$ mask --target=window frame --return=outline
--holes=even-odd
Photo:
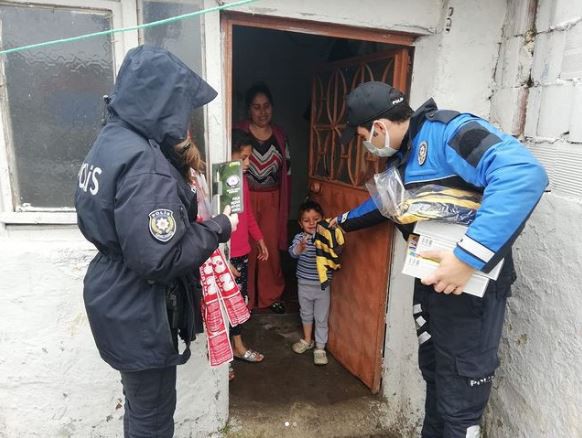
[[[4,64],[5,56],[0,56],[0,224],[77,224],[75,208],[69,207],[61,208],[17,207],[12,181],[16,178],[15,156],[8,103],[7,93],[5,85],[6,80]],[[107,12],[112,15],[112,29],[137,26],[138,20],[137,0],[36,0],[32,2],[25,0],[13,0],[1,3],[8,5],[34,6],[76,9],[83,9],[88,11]],[[132,30],[113,35],[113,64],[115,68],[114,77],[116,77],[126,52],[131,48],[138,45],[138,30]]]

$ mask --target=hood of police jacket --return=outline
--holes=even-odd
[[[217,92],[178,58],[166,49],[145,45],[129,50],[118,73],[114,90],[110,98],[108,108],[113,117],[117,117],[145,137],[153,140],[161,146],[173,146],[186,138],[191,116],[193,110],[210,102],[216,97]]]

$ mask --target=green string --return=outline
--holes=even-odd
[[[240,1],[209,8],[194,12],[185,14],[135,26],[115,29],[86,34],[74,37],[55,40],[18,47],[0,51],[0,55],[4,55],[42,47],[63,43],[73,42],[98,36],[108,35],[116,33],[138,30],[139,29],[148,28],[186,19],[212,12],[235,7],[254,2],[259,0],[240,0]]]

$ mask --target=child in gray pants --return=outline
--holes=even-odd
[[[316,250],[313,240],[318,224],[323,218],[323,212],[321,206],[313,201],[306,201],[299,207],[299,221],[302,231],[295,236],[289,250],[290,255],[298,260],[296,273],[298,280],[298,293],[303,330],[303,338],[293,344],[292,348],[294,352],[301,354],[314,347],[314,343],[312,339],[313,329],[313,323],[315,320],[315,339],[314,364],[319,365],[326,365],[328,361],[325,348],[328,338],[328,319],[330,303],[330,295],[329,286],[322,290],[316,264]]]

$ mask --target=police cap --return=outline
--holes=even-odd
[[[340,138],[341,144],[347,144],[354,137],[357,127],[372,121],[397,105],[405,101],[404,94],[386,83],[373,81],[360,84],[346,97],[348,109],[346,127]]]

